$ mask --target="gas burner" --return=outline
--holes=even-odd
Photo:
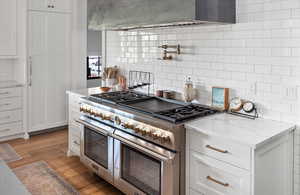
[[[186,120],[195,118],[200,117],[202,117],[214,114],[218,112],[218,111],[208,107],[200,105],[190,104],[192,105],[189,105],[173,109],[163,111],[155,113],[154,115],[158,118],[166,120],[174,123],[181,122]]]
[[[118,91],[116,92],[110,92],[106,93],[96,94],[89,96],[93,99],[95,99],[98,101],[102,101],[115,104],[124,103],[135,101],[145,100],[151,98],[151,97],[144,94],[131,91]]]

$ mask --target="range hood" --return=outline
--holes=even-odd
[[[92,30],[127,30],[139,28],[150,28],[166,26],[183,25],[213,23],[235,23],[236,19],[236,0],[88,0],[88,28]]]

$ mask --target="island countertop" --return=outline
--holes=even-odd
[[[217,114],[193,120],[186,123],[185,126],[187,130],[193,130],[197,132],[200,132],[206,135],[218,137],[226,139],[240,143],[251,147],[256,148],[270,140],[296,129],[296,125],[267,119],[258,118],[254,120],[233,115],[224,113],[219,113],[221,114]]]
[[[90,96],[88,95],[103,93],[100,89],[99,87],[94,87],[96,88],[87,88],[81,89],[69,90],[65,93],[69,94],[73,94],[81,96]]]

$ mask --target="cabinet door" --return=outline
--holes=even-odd
[[[47,39],[48,68],[47,77],[47,103],[46,101],[47,109],[47,119],[49,123],[53,124],[58,123],[67,122],[67,96],[66,92],[70,87],[71,80],[70,75],[71,68],[70,67],[70,18],[69,14],[55,13],[48,13],[48,23],[47,30],[48,28]]]
[[[28,0],[28,6],[29,10],[40,10],[38,11],[47,10],[49,8],[50,8],[49,0]]]
[[[0,57],[3,56],[16,56],[17,54],[16,30],[17,22],[17,7],[16,0],[1,0],[0,3],[0,27],[1,25],[0,32]]]
[[[38,130],[42,128],[46,122],[46,113],[47,79],[48,66],[47,45],[47,41],[46,37],[47,33],[47,14],[42,12],[29,12],[28,17],[28,36],[28,52],[31,63],[29,63],[29,71],[31,75],[31,84],[29,87],[29,123],[30,131],[34,130]]]
[[[35,11],[29,13],[29,56],[32,62],[31,68],[32,76],[32,84],[29,88],[29,131],[34,131],[65,125],[67,124],[66,103],[66,90],[69,89],[70,83],[70,47],[69,49],[70,41],[70,16],[66,14],[50,12],[33,12]]]
[[[65,12],[71,12],[71,0],[48,0],[52,3],[50,3],[52,6],[52,11]]]
[[[198,153],[191,151],[190,156],[189,174],[190,188],[197,191],[201,194],[208,195],[250,195],[251,192],[250,187],[250,173],[244,170],[220,161],[214,159]]]

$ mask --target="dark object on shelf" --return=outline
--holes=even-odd
[[[101,71],[102,67],[101,56],[88,56],[87,59],[87,80],[98,79],[100,78]]]

